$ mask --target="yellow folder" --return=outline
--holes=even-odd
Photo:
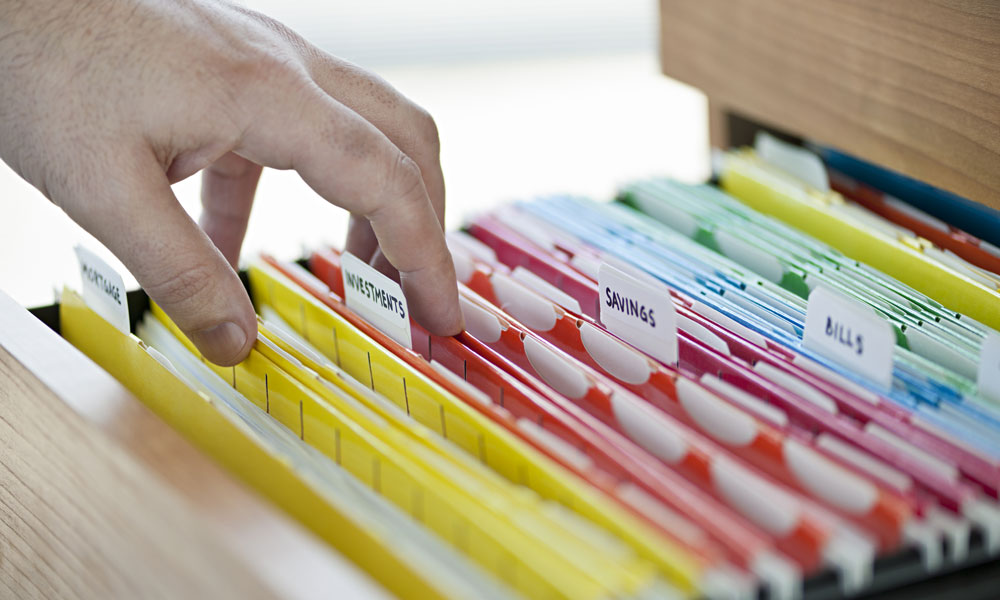
[[[704,573],[700,563],[681,547],[650,530],[642,522],[611,499],[530,446],[418,372],[363,334],[339,315],[275,269],[265,264],[253,264],[249,271],[252,296],[256,303],[269,305],[300,334],[348,374],[385,396],[412,417],[479,459],[508,480],[528,487],[544,498],[557,501],[626,543],[641,557],[653,564],[668,582],[685,594],[694,594]]]
[[[200,449],[256,491],[280,507],[399,597],[417,599],[428,598],[443,599],[456,597],[430,574],[422,572],[420,562],[398,551],[391,541],[367,529],[356,508],[320,494],[300,477],[289,465],[269,452],[249,429],[227,416],[205,396],[191,389],[149,353],[145,344],[133,335],[125,335],[90,309],[76,292],[67,289],[62,292],[60,317],[62,336],[114,376],[153,411]]]
[[[236,367],[220,367],[205,363],[222,376],[229,376],[235,388],[292,431],[461,550],[484,568],[530,598],[591,598],[637,594],[654,583],[650,568],[571,536],[564,528],[539,511],[540,505],[520,503],[510,497],[510,485],[505,489],[471,473],[461,464],[451,461],[406,437],[386,419],[344,397],[343,391],[313,376],[297,361],[262,335],[248,358]],[[191,351],[197,351],[155,305],[153,312]],[[315,391],[288,372],[295,371],[315,384]]]
[[[950,309],[966,315],[995,329],[1000,329],[1000,293],[954,270],[924,254],[921,239],[910,236],[892,236],[869,226],[836,207],[845,201],[838,193],[815,190],[765,162],[751,149],[726,153],[720,178],[723,189],[758,211],[774,216],[834,247],[849,257],[867,264],[891,276],[934,299]]]

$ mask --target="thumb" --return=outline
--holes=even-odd
[[[158,303],[208,360],[223,366],[234,365],[246,357],[256,338],[256,319],[252,304],[236,273],[213,243],[181,207],[171,191],[166,175],[151,153],[133,152],[124,160],[128,165],[117,164],[114,172],[87,178],[92,184],[83,186],[83,198],[78,190],[70,203],[53,198],[75,220],[103,243],[123,262],[154,301]]]

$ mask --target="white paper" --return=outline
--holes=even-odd
[[[871,308],[820,285],[809,294],[803,346],[845,367],[860,373],[879,384],[886,391],[891,387],[895,338],[891,325],[875,313]]]
[[[341,254],[341,266],[345,295],[345,302],[349,308],[394,340],[412,350],[412,338],[409,313],[405,297],[399,284],[348,252]]]
[[[667,287],[640,280],[607,263],[602,263],[597,274],[600,294],[600,321],[613,333],[657,359],[667,364],[676,364],[678,359],[677,336],[677,321],[675,309]]]
[[[987,334],[982,344],[979,363],[977,380],[980,394],[993,401],[1000,402],[1000,335],[996,331],[990,330]]]
[[[81,274],[83,299],[90,308],[124,334],[129,334],[130,330],[129,314],[125,287],[121,275],[97,255],[83,246],[78,245],[74,247],[78,260]]]
[[[814,153],[806,149],[783,141],[765,132],[759,132],[755,139],[755,150],[764,161],[780,169],[806,183],[816,189],[823,191],[830,191],[830,186],[827,171],[821,159]]]

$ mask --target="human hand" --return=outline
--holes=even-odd
[[[224,366],[245,358],[257,335],[253,307],[234,270],[262,166],[296,170],[321,197],[353,213],[346,249],[385,268],[387,262],[397,269],[414,318],[432,332],[448,336],[462,329],[454,269],[443,237],[444,193],[435,123],[427,114],[378,77],[316,49],[286,27],[262,15],[218,0],[0,0],[0,157],[112,251],[209,360]],[[168,186],[203,170],[201,229],[182,209]]]

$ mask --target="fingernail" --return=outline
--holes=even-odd
[[[247,335],[243,329],[233,322],[225,322],[219,325],[190,334],[191,340],[199,349],[206,358],[219,365],[228,366],[235,364],[241,357],[240,353],[247,341]]]

